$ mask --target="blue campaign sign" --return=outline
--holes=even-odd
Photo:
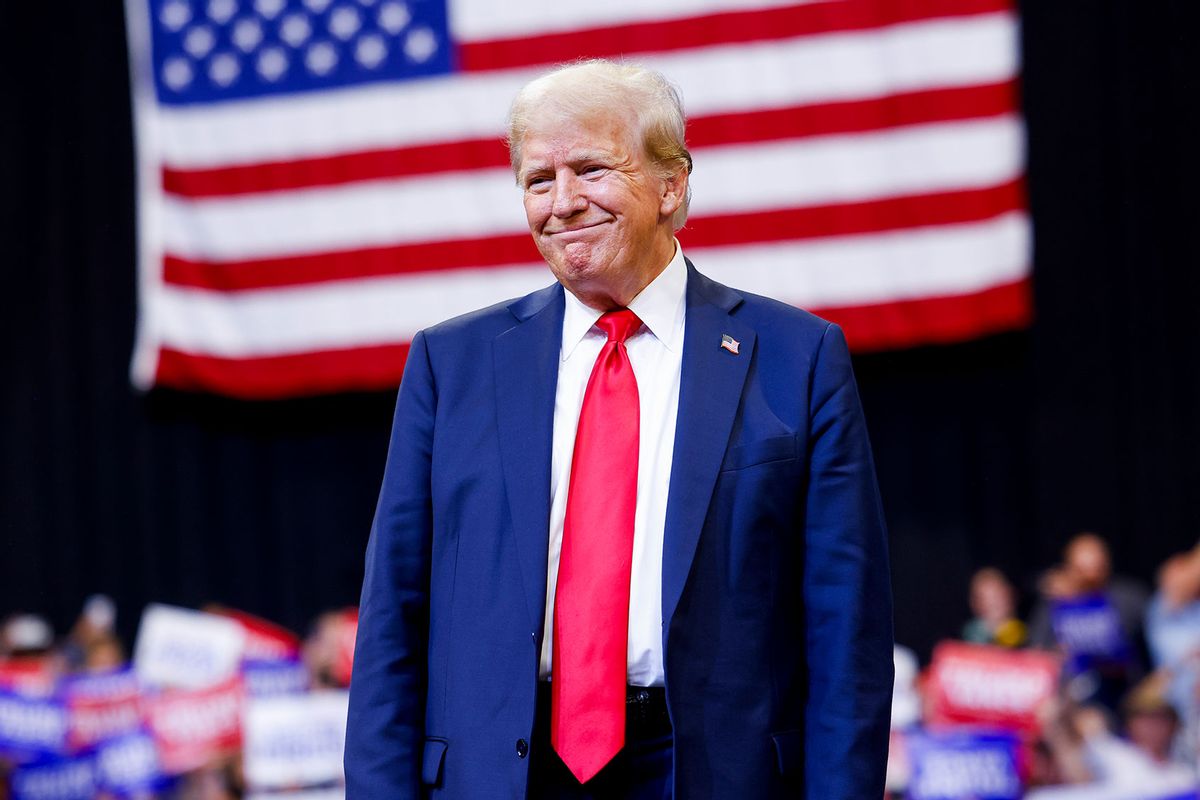
[[[1051,608],[1051,620],[1056,639],[1078,670],[1087,669],[1099,663],[1126,663],[1130,656],[1129,644],[1121,627],[1119,615],[1107,595],[1101,593],[1077,598],[1057,600]]]
[[[1023,791],[1018,765],[1019,742],[1014,734],[999,732],[947,731],[916,733],[908,739],[908,751],[912,770],[908,796],[909,800],[1020,800]]]
[[[29,760],[40,755],[57,755],[65,750],[68,720],[65,706],[58,697],[34,697],[7,690],[0,690],[0,753],[16,760]]]
[[[49,758],[19,766],[14,771],[11,777],[11,800],[94,800],[97,794],[94,759],[88,756],[73,758]]]
[[[304,664],[297,659],[269,660],[248,660],[242,662],[242,675],[249,697],[266,697],[307,692],[310,684],[308,672]]]
[[[153,737],[148,732],[140,731],[107,741],[98,748],[96,754],[97,780],[99,787],[115,796],[125,798],[141,797],[159,791],[170,779],[164,774]]]

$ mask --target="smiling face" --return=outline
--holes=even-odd
[[[658,177],[638,140],[633,115],[601,111],[579,119],[546,111],[533,119],[522,139],[518,181],[522,189],[527,220],[536,245],[558,280],[587,305],[605,310],[624,306],[661,272],[674,254],[672,216],[683,202],[687,185],[686,171],[669,178]]]

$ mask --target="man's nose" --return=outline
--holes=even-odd
[[[554,183],[554,194],[552,210],[553,215],[560,218],[567,218],[587,208],[587,201],[583,191],[582,181],[571,170],[564,170],[556,176]]]

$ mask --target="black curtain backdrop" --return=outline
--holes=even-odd
[[[1166,555],[1194,544],[1200,531],[1200,378],[1198,372],[1197,148],[1200,141],[1198,65],[1181,1],[1156,3],[1027,2],[1023,27],[1031,205],[1035,226],[1036,322],[1032,330],[969,344],[861,357],[856,361],[891,532],[898,638],[924,655],[937,639],[957,632],[966,616],[966,583],[975,567],[998,564],[1028,592],[1071,534],[1092,528],[1110,539],[1120,570],[1149,581]],[[383,465],[393,400],[391,393],[255,404],[163,391],[139,396],[127,380],[135,316],[132,141],[121,3],[36,3],[0,58],[5,80],[0,146],[4,286],[0,499],[0,615],[23,609],[44,614],[63,632],[88,594],[103,591],[117,599],[121,631],[130,638],[145,602],[231,604],[302,630],[318,611],[356,602],[368,529]]]

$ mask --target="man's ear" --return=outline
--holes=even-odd
[[[687,194],[689,176],[687,170],[681,168],[673,174],[662,179],[663,183],[662,193],[660,197],[660,215],[664,217],[672,217],[685,201]]]

